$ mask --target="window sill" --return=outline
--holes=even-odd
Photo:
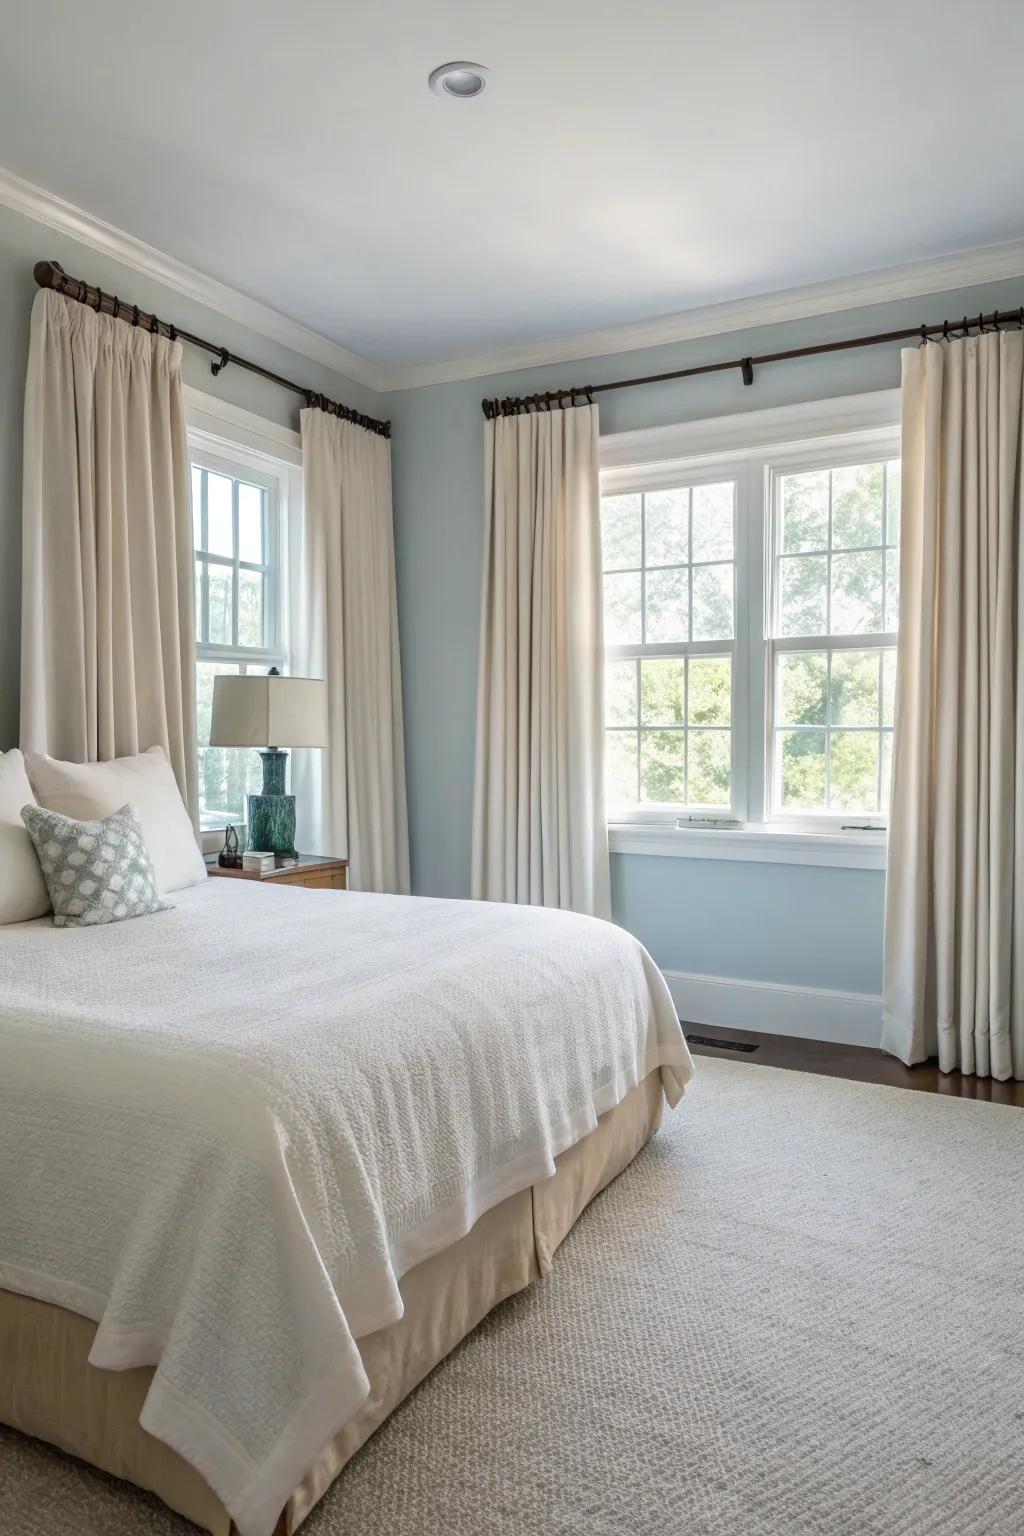
[[[883,832],[839,833],[797,831],[760,825],[735,828],[679,828],[662,824],[609,824],[609,846],[611,854],[637,854],[664,857],[794,864],[824,867],[885,870],[887,835]]]

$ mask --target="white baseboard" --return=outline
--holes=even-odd
[[[682,1021],[874,1048],[880,1047],[882,1003],[880,996],[768,982],[737,979],[671,970],[663,971]]]

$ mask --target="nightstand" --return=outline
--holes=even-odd
[[[296,858],[279,857],[273,870],[264,873],[221,867],[217,864],[217,854],[206,858],[208,875],[212,877],[251,880],[280,885],[290,885],[316,889],[347,890],[348,860],[314,855],[300,855]]]

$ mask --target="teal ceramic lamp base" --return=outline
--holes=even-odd
[[[263,763],[263,787],[261,793],[247,795],[248,835],[247,849],[251,851],[268,851],[285,856],[295,857],[295,796],[285,793],[287,753],[279,748],[270,748],[259,753]]]

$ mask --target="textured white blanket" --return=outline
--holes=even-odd
[[[100,1367],[157,1366],[141,1423],[199,1469],[224,1502],[244,1536],[268,1536],[286,1500],[320,1450],[355,1412],[369,1389],[355,1340],[402,1316],[399,1279],[407,1269],[463,1234],[487,1207],[553,1172],[553,1160],[650,1071],[660,1068],[668,1101],[675,1103],[693,1069],[666,985],[644,949],[621,928],[570,914],[501,905],[256,887],[246,882],[211,881],[175,895],[171,912],[97,929],[55,930],[47,920],[0,930],[0,1285],[66,1306],[99,1321],[91,1358]]]

